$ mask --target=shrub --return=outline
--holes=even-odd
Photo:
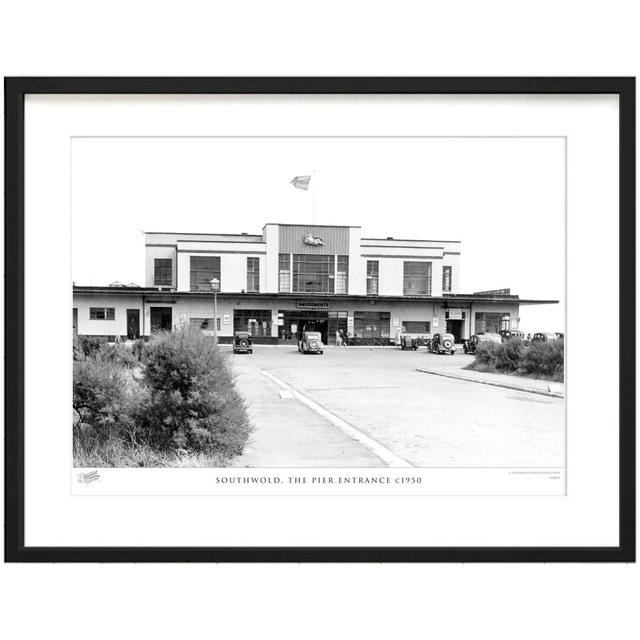
[[[141,407],[142,433],[145,441],[156,449],[163,450],[185,449],[190,451],[216,453],[231,456],[239,454],[246,443],[251,428],[243,399],[236,390],[231,372],[225,357],[209,337],[187,327],[172,333],[159,333],[144,348],[143,362],[145,366],[142,381],[149,391],[148,397]]]
[[[536,375],[550,378],[560,381],[564,379],[564,341],[560,340],[545,342],[533,342],[524,353],[519,366],[519,372],[529,375]]]
[[[138,365],[140,358],[135,355],[132,348],[121,343],[104,344],[96,354],[96,357],[106,362],[118,363],[125,367],[130,369]]]
[[[98,338],[89,336],[77,336],[74,340],[74,358],[77,351],[78,357],[87,357],[92,355],[99,351],[101,344],[101,342]]]
[[[523,354],[523,345],[521,340],[517,339],[512,339],[500,344],[496,344],[496,369],[506,372],[516,372],[518,371]]]
[[[534,342],[527,346],[520,339],[513,339],[501,344],[491,343],[479,343],[475,359],[467,368],[474,370],[510,373],[556,380],[560,381],[564,380],[564,341],[560,340],[545,342]]]
[[[91,439],[102,442],[122,435],[130,423],[131,409],[131,394],[129,393],[126,373],[120,364],[92,356],[74,362],[73,381],[73,407],[78,415],[74,429],[74,437],[83,440]]]
[[[477,347],[475,363],[484,367],[496,367],[497,359],[498,344],[491,342],[480,342]]]

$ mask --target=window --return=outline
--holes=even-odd
[[[159,286],[172,286],[172,259],[156,258],[154,261],[154,285]]]
[[[234,331],[248,331],[252,336],[265,337],[271,336],[272,312],[268,309],[256,310],[234,309]]]
[[[443,292],[451,292],[452,274],[452,266],[443,266],[443,273],[442,288]]]
[[[510,314],[477,312],[475,315],[475,333],[497,333],[501,330],[509,330],[510,326]]]
[[[221,277],[220,270],[220,257],[201,257],[191,256],[190,261],[190,291],[212,291],[211,285],[211,281],[215,276],[219,281]]]
[[[104,308],[90,307],[90,320],[115,320],[115,308]]]
[[[212,317],[208,318],[190,318],[189,322],[191,328],[197,328],[204,331],[213,331],[213,318]],[[218,319],[218,325],[217,329],[220,330],[219,323],[219,317]]]
[[[349,260],[348,256],[339,256],[337,258],[337,271],[335,285],[335,294],[348,294],[348,278]]]
[[[323,255],[293,254],[293,292],[324,293],[334,293],[334,279],[335,256],[331,255]]]
[[[426,334],[430,333],[430,321],[402,321],[402,332],[405,333]]]
[[[367,295],[378,295],[379,291],[379,261],[375,260],[367,260]]]
[[[431,262],[404,262],[404,285],[403,289],[404,295],[431,295]]]
[[[259,292],[259,257],[247,257],[247,292]]]
[[[291,288],[290,267],[290,254],[279,254],[279,292],[290,292]]]
[[[390,312],[360,312],[356,311],[354,314],[354,331],[355,337],[361,338],[390,337]]]

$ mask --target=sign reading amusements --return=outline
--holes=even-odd
[[[329,305],[327,302],[317,302],[311,301],[307,302],[301,301],[296,302],[296,308],[307,309],[328,309]]]

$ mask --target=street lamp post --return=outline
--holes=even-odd
[[[213,293],[214,299],[214,313],[213,324],[214,340],[214,344],[218,344],[217,323],[217,294],[220,288],[220,280],[214,277],[210,282]]]

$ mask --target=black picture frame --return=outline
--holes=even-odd
[[[360,77],[225,77],[211,78],[177,77],[26,77],[5,79],[5,561],[12,562],[635,562],[635,170],[635,78],[623,77]],[[620,306],[619,473],[619,546],[611,547],[227,547],[26,547],[24,539],[25,496],[24,489],[24,250],[24,103],[26,94],[574,94],[616,94],[619,99]]]

